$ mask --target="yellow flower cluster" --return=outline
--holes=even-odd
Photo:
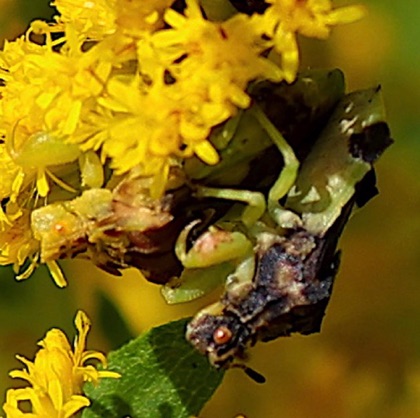
[[[37,243],[22,225],[30,225],[30,211],[45,202],[62,199],[61,195],[52,198],[52,191],[56,189],[77,195],[82,189],[103,186],[102,165],[107,165],[115,175],[123,175],[134,169],[138,175],[151,178],[150,195],[157,198],[164,193],[171,167],[194,155],[209,165],[218,164],[218,153],[208,138],[212,129],[235,115],[238,109],[251,106],[247,88],[253,80],[294,81],[298,68],[299,58],[296,34],[325,38],[331,26],[356,20],[363,14],[363,8],[356,6],[333,9],[331,0],[269,0],[270,5],[264,13],[250,16],[238,13],[223,21],[210,21],[204,16],[199,0],[187,0],[185,10],[180,13],[171,8],[173,0],[56,0],[53,4],[59,12],[53,23],[33,22],[26,35],[12,42],[7,42],[0,54],[0,161],[2,165],[0,184],[0,264],[14,264],[17,270],[28,256],[36,260]],[[280,54],[279,66],[269,57],[273,54]],[[13,242],[7,237],[20,235]]]
[[[95,359],[106,368],[106,360],[104,354],[94,351],[85,351],[87,334],[90,328],[90,321],[84,312],[80,311],[76,315],[75,324],[79,334],[75,340],[73,349],[64,333],[59,329],[52,329],[48,331],[44,339],[38,343],[41,348],[32,362],[21,356],[16,357],[26,366],[26,370],[15,370],[9,373],[11,377],[25,380],[29,383],[29,387],[8,390],[3,408],[7,418],[69,418],[86,406],[89,406],[90,402],[82,393],[82,386],[87,381],[97,384],[101,378],[117,378],[121,376],[117,373],[110,371],[98,371],[93,365],[84,365],[87,361]],[[31,412],[23,412],[20,405],[21,401],[29,401],[31,406]]]

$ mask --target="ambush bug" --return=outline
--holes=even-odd
[[[379,87],[342,96],[333,106],[333,111],[321,132],[314,138],[307,154],[300,157],[300,169],[292,149],[281,134],[259,110],[256,116],[282,155],[284,164],[279,176],[258,201],[257,192],[220,189],[209,193],[214,197],[248,202],[240,221],[227,220],[228,216],[216,223],[214,235],[229,231],[232,246],[236,248],[238,237],[232,236],[239,231],[247,241],[234,255],[226,249],[226,241],[220,248],[225,257],[214,252],[209,258],[199,246],[193,245],[189,252],[179,256],[181,260],[199,259],[198,272],[203,266],[204,258],[213,269],[212,260],[217,260],[217,266],[230,261],[232,270],[224,279],[224,291],[219,301],[199,312],[187,326],[186,337],[197,350],[207,356],[211,364],[217,368],[235,366],[243,359],[247,348],[259,341],[267,341],[296,332],[303,334],[318,332],[331,294],[339,263],[339,253],[336,249],[338,240],[354,206],[361,206],[375,194],[373,163],[392,142],[385,120]],[[198,278],[184,272],[185,282],[176,282],[173,288],[170,282],[166,287],[166,296],[175,299],[181,295],[184,289],[191,294],[192,283],[197,286]],[[188,263],[186,272],[195,266]]]

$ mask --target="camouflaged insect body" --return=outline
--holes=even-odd
[[[229,365],[235,357],[243,358],[246,348],[259,340],[267,341],[296,332],[303,334],[310,334],[319,331],[326,307],[330,298],[334,280],[339,264],[339,253],[335,251],[339,233],[338,228],[342,229],[349,214],[349,210],[340,218],[340,222],[326,237],[320,238],[300,229],[285,237],[271,237],[267,243],[267,237],[260,243],[256,253],[256,268],[253,280],[239,289],[231,285],[218,303],[219,312],[215,314],[205,310],[190,323],[187,329],[187,338],[198,350],[207,355],[211,363],[218,367]],[[229,329],[233,337],[224,345],[216,345],[213,338],[216,331],[222,327]]]
[[[334,281],[339,265],[339,254],[336,250],[337,243],[354,206],[362,206],[377,193],[373,164],[392,142],[389,130],[385,122],[379,87],[346,95],[338,104],[328,123],[302,164],[295,186],[289,193],[285,206],[297,212],[303,221],[301,227],[289,230],[278,229],[278,234],[260,233],[256,235],[257,243],[254,249],[256,264],[251,280],[235,282],[235,274],[230,276],[224,293],[219,302],[201,311],[190,323],[187,328],[186,338],[217,367],[227,367],[237,359],[243,359],[247,347],[259,341],[267,341],[293,333],[310,334],[319,331],[331,294]]]

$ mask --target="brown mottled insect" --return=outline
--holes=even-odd
[[[329,122],[300,168],[298,177],[293,180],[293,186],[288,190],[284,208],[278,206],[270,211],[270,201],[267,206],[271,220],[259,223],[258,227],[248,229],[248,236],[252,236],[255,242],[252,261],[229,275],[220,301],[200,311],[187,327],[186,337],[198,351],[207,356],[211,364],[216,367],[236,366],[235,359],[243,360],[246,349],[259,341],[267,341],[293,333],[310,334],[319,331],[326,308],[330,298],[339,263],[339,254],[336,250],[338,240],[354,205],[363,206],[376,192],[372,164],[392,142],[389,136],[389,130],[383,119],[379,88],[348,94],[339,103]],[[268,194],[269,200],[273,189],[281,190],[281,183],[278,179]],[[287,216],[290,212],[298,219]],[[292,227],[286,223],[292,219]],[[247,367],[243,366],[246,371],[252,373]]]
[[[324,237],[316,236],[302,229],[293,231],[283,238],[263,236],[257,246],[255,271],[251,282],[236,284],[234,278],[219,302],[204,309],[189,323],[187,330],[187,339],[202,353],[207,355],[212,365],[219,367],[230,365],[235,358],[243,358],[247,347],[259,341],[267,341],[296,332],[303,334],[310,334],[319,331],[326,307],[330,298],[334,280],[339,264],[339,253],[335,250],[338,238],[351,211],[347,209]]]

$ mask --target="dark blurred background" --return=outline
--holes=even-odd
[[[316,418],[320,417],[347,418],[418,418],[420,414],[420,185],[418,178],[420,147],[420,47],[420,3],[416,0],[365,0],[370,14],[362,21],[335,29],[329,41],[302,40],[303,65],[317,67],[339,67],[345,72],[349,90],[382,84],[392,135],[396,142],[383,156],[377,166],[379,195],[351,219],[340,244],[343,250],[342,265],[321,334],[308,337],[297,336],[259,345],[253,350],[250,365],[267,377],[266,385],[257,385],[238,370],[229,371],[223,384],[201,414],[202,418],[231,418],[241,413],[250,418]],[[131,332],[134,336],[152,326],[193,313],[206,302],[202,301],[185,306],[167,307],[160,297],[158,288],[141,279],[136,271],[128,272],[121,278],[115,278],[99,271],[86,262],[62,262],[70,285],[64,290],[57,289],[43,267],[26,282],[16,282],[9,267],[0,269],[0,393],[15,383],[7,375],[9,370],[21,366],[14,358],[15,352],[32,358],[37,343],[52,326],[62,327],[71,337],[75,334],[72,322],[77,308],[84,308],[92,318],[94,326],[88,347],[107,350],[123,343]],[[24,31],[29,21],[37,17],[49,18],[53,14],[46,0],[0,0],[0,37],[13,39]],[[337,5],[350,2],[336,1]]]

